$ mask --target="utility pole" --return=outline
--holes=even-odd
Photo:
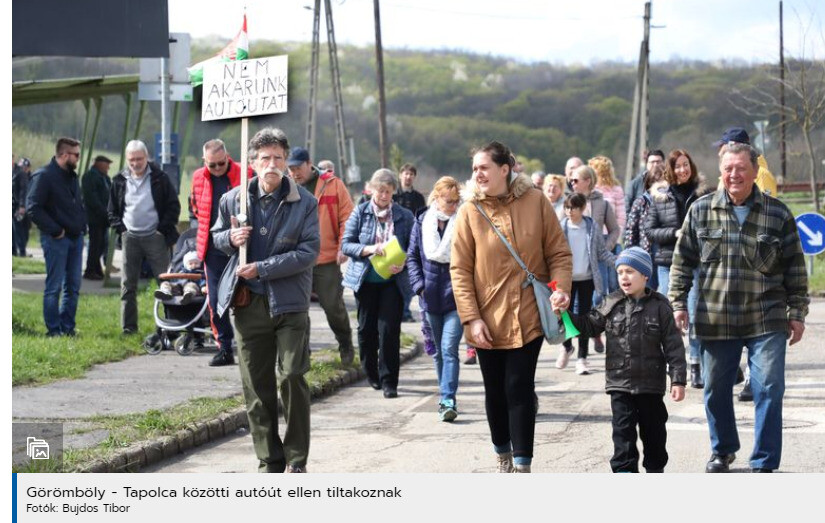
[[[651,2],[646,2],[645,6],[643,50],[644,50],[644,74],[642,86],[642,94],[641,98],[642,108],[641,107],[642,122],[640,126],[640,133],[638,153],[638,158],[642,158],[644,150],[649,148],[648,138],[649,136],[649,95],[650,73],[649,61],[650,49],[649,39],[650,35]]]
[[[627,160],[625,176],[625,185],[628,184],[640,166],[638,162],[643,156],[643,150],[648,147],[649,119],[649,43],[651,8],[651,2],[647,2],[645,6],[644,25],[644,36],[640,49],[636,83],[634,93],[633,111],[627,153]]]
[[[313,14],[313,30],[311,58],[310,80],[306,131],[305,140],[305,146],[309,153],[311,159],[315,159],[315,139],[316,135],[315,131],[317,106],[317,96],[319,69],[320,26],[320,18],[321,0],[315,0]]]
[[[780,113],[780,146],[781,168],[781,178],[784,183],[786,172],[786,137],[785,114],[785,78],[783,22],[783,2],[780,0],[779,4],[780,46],[780,104],[781,108]]]
[[[381,164],[382,168],[387,168],[389,164],[388,157],[388,151],[386,123],[386,106],[384,82],[383,53],[381,38],[379,0],[374,0],[374,13],[376,40],[376,49],[377,79],[379,94],[379,145],[381,157]]]
[[[346,140],[345,133],[342,92],[340,80],[340,73],[337,55],[337,46],[334,34],[334,29],[331,2],[331,0],[325,0],[325,5],[328,45],[330,67],[335,109],[336,141],[339,158],[339,163],[342,175],[347,172],[348,166],[345,141]]]
[[[337,46],[334,33],[333,15],[330,0],[325,0],[324,4],[330,67],[335,112],[334,116],[338,157],[339,173],[346,173],[349,165],[347,159],[345,142],[346,138],[339,64],[337,56]],[[318,83],[319,72],[321,0],[315,0],[313,12],[313,33],[310,76],[310,89],[308,105],[305,147],[308,149],[311,159],[316,160],[315,153]]]

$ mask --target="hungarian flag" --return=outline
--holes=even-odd
[[[248,42],[246,14],[244,13],[242,28],[232,41],[227,44],[222,50],[213,57],[198,63],[188,68],[190,82],[194,87],[203,84],[203,70],[205,64],[215,61],[227,61],[244,60],[248,58]]]

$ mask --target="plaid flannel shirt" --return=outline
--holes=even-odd
[[[673,258],[668,296],[675,310],[687,310],[687,298],[692,282],[692,269],[700,267],[700,290],[695,319],[695,334],[702,340],[716,340],[750,338],[771,332],[788,331],[788,320],[804,321],[809,303],[804,257],[794,217],[786,206],[778,199],[764,195],[755,185],[748,202],[750,210],[741,228],[725,189],[699,198],[691,207],[682,227]]]

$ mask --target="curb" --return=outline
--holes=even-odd
[[[75,471],[85,473],[109,473],[138,472],[142,468],[171,458],[210,442],[234,435],[240,430],[248,429],[248,420],[245,407],[241,407],[232,411],[224,413],[213,419],[193,424],[175,433],[129,447],[104,460],[97,460]],[[340,371],[328,381],[311,390],[311,402],[328,396],[343,388],[366,378],[366,372],[360,367]],[[406,363],[423,352],[423,344],[417,340],[413,347],[406,349],[402,348],[400,354],[400,364]]]

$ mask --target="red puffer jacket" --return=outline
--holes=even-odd
[[[212,205],[212,190],[211,175],[205,166],[193,172],[192,189],[190,196],[190,207],[198,222],[197,245],[197,254],[200,259],[204,260],[208,243]],[[227,156],[229,163],[227,175],[229,177],[230,187],[234,188],[240,184],[240,165]],[[252,169],[248,167],[248,176],[252,177],[253,173]],[[214,202],[215,206],[220,202]]]

